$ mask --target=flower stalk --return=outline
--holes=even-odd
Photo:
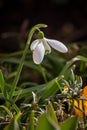
[[[44,28],[48,26],[44,24],[39,24],[35,25],[34,27],[32,27],[28,36],[28,40],[27,40],[23,54],[18,67],[16,75],[13,81],[11,90],[9,95],[9,99],[12,100],[13,94],[15,90],[20,77],[21,72],[23,67],[24,62],[28,49],[33,35],[35,31],[39,29],[40,28]]]

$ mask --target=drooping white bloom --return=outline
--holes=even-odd
[[[45,54],[50,53],[51,53],[51,47],[60,52],[65,53],[68,51],[67,47],[62,43],[60,41],[44,38],[40,39],[38,39],[32,42],[30,48],[32,52],[33,50],[33,60],[35,64],[40,64],[41,63],[43,59]]]

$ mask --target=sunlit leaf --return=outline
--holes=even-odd
[[[63,122],[60,127],[61,127],[61,130],[66,130],[64,129],[71,130],[77,130],[78,120],[78,118],[76,117],[70,117],[70,118]]]
[[[37,129],[35,130],[60,130],[60,129],[55,127],[48,121],[47,116],[48,115],[45,114],[41,115],[40,120],[39,118]]]
[[[56,124],[58,124],[58,122],[55,114],[54,109],[51,102],[49,102],[47,108],[47,113],[51,120]]]

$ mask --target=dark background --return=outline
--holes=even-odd
[[[25,41],[27,35],[26,35],[30,28],[36,24],[43,23],[48,25],[48,27],[49,28],[45,29],[45,33],[46,37],[50,38],[54,38],[66,43],[70,43],[78,41],[87,41],[87,0],[41,0],[0,0],[0,52],[12,52],[17,50],[20,49],[19,42],[19,38],[21,42],[22,41]]]

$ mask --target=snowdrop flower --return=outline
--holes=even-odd
[[[40,64],[41,63],[43,59],[45,54],[51,53],[51,47],[60,52],[65,53],[68,51],[67,47],[62,43],[56,40],[48,39],[44,37],[45,38],[39,39],[38,39],[32,42],[30,48],[32,52],[33,50],[33,60],[35,64]]]

